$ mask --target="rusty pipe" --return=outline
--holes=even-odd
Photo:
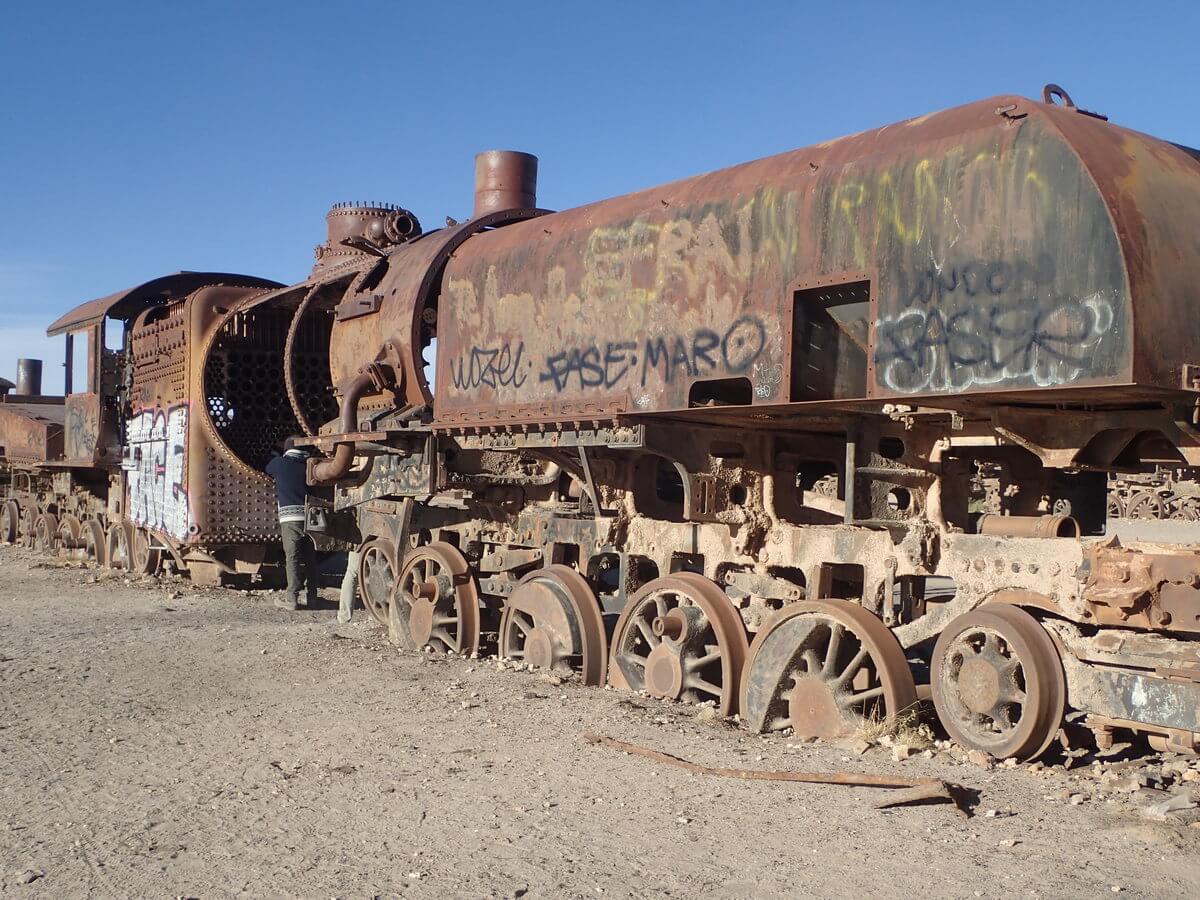
[[[1031,516],[1007,516],[992,514],[984,514],[978,519],[977,530],[979,534],[1014,537],[1052,538],[1057,537],[1078,538],[1080,534],[1079,524],[1073,517],[1061,515]]]
[[[339,432],[344,435],[358,431],[357,413],[360,400],[371,388],[382,389],[382,382],[376,366],[369,366],[357,375],[346,388],[342,398],[339,421]],[[307,480],[310,485],[323,485],[333,483],[345,477],[352,465],[354,453],[354,440],[335,443],[333,455],[324,459],[312,459],[308,461]]]

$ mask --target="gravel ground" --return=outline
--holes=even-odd
[[[1189,824],[1195,809],[1153,818],[1155,804],[1200,793],[1199,766],[1184,758],[1152,756],[1129,762],[1082,758],[1063,765],[982,768],[946,747],[897,762],[887,746],[865,751],[752,736],[690,708],[507,668],[496,662],[398,653],[363,613],[339,627],[332,608],[287,614],[271,607],[269,595],[149,583],[42,560],[17,547],[0,547],[0,891],[14,896],[595,897],[821,897],[1200,896],[1200,829]],[[968,818],[944,804],[876,810],[881,790],[732,780],[693,775],[582,741],[585,728],[716,766],[935,775],[978,791]]]

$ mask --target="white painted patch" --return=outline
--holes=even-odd
[[[128,507],[131,520],[140,525],[161,530],[181,540],[186,538],[191,524],[186,482],[186,454],[188,409],[186,404],[164,410],[159,408],[142,411],[130,420],[127,432],[127,440],[130,458],[128,468]]]

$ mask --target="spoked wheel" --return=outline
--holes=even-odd
[[[606,676],[608,647],[599,604],[587,581],[579,572],[565,565],[553,565],[525,575],[508,599],[501,617],[499,637],[499,654],[540,668],[566,670],[578,668],[586,685],[603,685]]]
[[[1124,500],[1120,495],[1114,492],[1109,492],[1107,498],[1107,514],[1108,518],[1113,519],[1125,518],[1126,514]]]
[[[406,560],[398,578],[389,603],[389,630],[393,640],[408,649],[418,649],[428,645],[443,652],[476,653],[479,645],[480,625],[478,590],[468,562],[454,546],[444,542],[435,542],[412,552]]]
[[[27,548],[32,548],[37,515],[36,508],[27,506],[23,508],[21,516],[21,525],[18,538],[20,543]]]
[[[0,543],[11,544],[17,542],[20,531],[20,510],[16,500],[9,500],[0,505]]]
[[[916,688],[905,655],[897,640],[876,616],[857,604],[842,600],[815,600],[790,604],[757,635],[750,649],[743,681],[742,717],[749,727],[760,732],[792,728],[795,735],[807,738],[831,739],[849,734],[865,723],[884,722],[916,706]]]
[[[106,565],[110,568],[117,569],[130,570],[130,534],[133,526],[118,522],[109,526],[106,537],[106,550],[105,555]]]
[[[82,524],[82,541],[86,558],[92,561],[97,566],[106,566],[106,542],[104,529],[97,519],[89,519]]]
[[[365,608],[380,625],[387,628],[388,620],[388,601],[396,582],[395,549],[390,541],[376,538],[366,542],[360,550],[359,565],[359,593]]]
[[[1177,499],[1172,505],[1170,512],[1170,519],[1178,521],[1196,521],[1200,520],[1200,498],[1194,497],[1183,497]]]
[[[1065,681],[1061,662],[1052,639],[1031,615],[1018,607],[996,603],[955,618],[937,640],[932,661],[932,695],[939,718],[946,730],[965,747],[985,751],[997,758],[1033,759],[1043,753],[1058,732],[1065,709]]]
[[[59,549],[63,556],[71,559],[82,558],[83,554],[82,533],[82,522],[74,515],[66,514],[61,517],[58,524],[57,539]]]
[[[696,573],[679,573],[658,578],[644,585],[628,602],[616,624],[609,661],[609,682],[618,689],[644,690],[652,696],[696,703],[712,700],[723,717],[737,712],[741,674],[749,644],[742,620],[722,590],[711,581]]]
[[[153,575],[157,574],[161,565],[162,557],[161,550],[153,545],[153,540],[150,534],[146,529],[133,527],[129,549],[129,556],[130,570],[136,574],[145,575]]]
[[[46,513],[38,516],[34,524],[32,539],[34,549],[38,552],[46,554],[54,552],[58,536],[58,518],[52,514]]]
[[[1165,517],[1165,508],[1160,497],[1152,492],[1143,491],[1133,494],[1128,500],[1126,506],[1126,517],[1134,519],[1160,519]]]

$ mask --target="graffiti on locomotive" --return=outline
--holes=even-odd
[[[190,525],[190,512],[185,480],[186,472],[186,438],[189,409],[185,403],[167,409],[155,408],[141,410],[130,419],[127,434],[130,451],[127,473],[130,518],[139,525],[164,531],[180,540],[187,537]]]
[[[457,392],[520,390],[525,397],[628,390],[644,396],[644,390],[681,385],[694,379],[744,376],[755,380],[760,398],[774,392],[779,379],[758,379],[763,364],[771,358],[770,339],[777,327],[754,312],[739,309],[753,274],[751,218],[759,197],[726,208],[691,211],[662,224],[639,217],[623,225],[593,228],[584,243],[580,269],[551,264],[547,271],[545,293],[536,301],[529,293],[502,293],[496,268],[489,268],[479,294],[471,281],[454,281],[450,288],[459,307],[491,319],[489,333],[515,335],[511,339],[464,347],[449,362],[450,381]],[[577,331],[535,343],[523,339],[530,325],[548,316],[551,322],[576,324]],[[702,324],[682,317],[674,322],[662,311],[673,306],[706,310]],[[624,323],[611,321],[613,310],[628,310]]]
[[[1025,382],[1045,387],[1073,382],[1091,369],[1106,336],[1114,333],[1118,296],[1115,290],[1098,290],[1082,295],[1056,289],[1056,267],[1053,257],[1044,253],[1030,259],[971,258],[898,272],[894,283],[902,305],[898,314],[878,320],[876,332],[876,363],[882,387],[901,392],[953,391],[1008,382]]]

